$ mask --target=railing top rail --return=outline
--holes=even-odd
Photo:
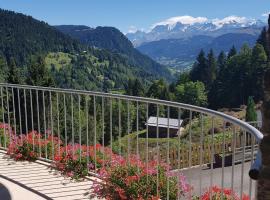
[[[47,91],[72,94],[88,95],[101,97],[105,97],[124,100],[131,101],[161,105],[189,110],[195,112],[206,114],[215,117],[223,118],[224,120],[233,124],[237,125],[246,131],[252,134],[256,139],[256,140],[260,142],[263,137],[263,134],[258,130],[256,128],[245,122],[236,118],[220,112],[205,108],[188,104],[163,100],[155,99],[144,97],[131,96],[125,95],[108,93],[92,91],[81,90],[69,89],[58,88],[46,87],[37,86],[23,85],[3,83],[0,83],[0,87],[7,87],[21,89],[27,89],[43,91]]]

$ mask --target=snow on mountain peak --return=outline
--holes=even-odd
[[[168,30],[172,30],[178,24],[176,23],[180,23],[186,26],[191,26],[195,24],[206,24],[204,23],[213,24],[216,28],[214,29],[218,29],[221,28],[225,25],[236,25],[242,27],[246,27],[244,26],[256,24],[256,20],[254,19],[243,17],[233,15],[226,17],[222,19],[217,18],[215,19],[208,19],[205,17],[194,17],[186,15],[184,16],[179,16],[173,17],[157,23],[156,23],[150,27],[153,29],[158,26],[168,26]]]
[[[196,23],[205,23],[208,19],[204,17],[194,17],[186,15],[187,16],[179,16],[170,18],[160,22],[156,23],[153,26],[152,24],[152,29],[156,27],[157,26],[165,26],[167,25],[170,30],[174,28],[178,22],[179,23],[186,25],[192,25]]]
[[[220,28],[227,24],[239,24],[243,26],[244,26],[248,24],[252,24],[256,22],[256,20],[252,19],[247,19],[249,18],[236,16],[232,15],[234,16],[229,16],[222,19],[214,19],[213,18],[212,23],[218,27],[216,28]]]

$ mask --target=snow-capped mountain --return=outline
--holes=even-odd
[[[222,19],[208,19],[204,17],[180,16],[178,17],[173,17],[157,23],[151,26],[150,31],[147,32],[139,31],[132,33],[128,33],[126,36],[132,41],[135,46],[139,46],[143,43],[148,42],[155,41],[163,39],[173,39],[186,38],[198,35],[205,35],[215,37],[225,34],[230,33],[247,33],[252,35],[256,35],[260,32],[262,27],[266,25],[263,21],[244,17],[233,16],[229,16]]]

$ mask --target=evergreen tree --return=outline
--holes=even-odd
[[[269,61],[270,59],[270,15],[269,13],[268,24],[268,30],[265,26],[263,29],[257,41],[257,43],[261,44],[263,46],[268,58]]]
[[[220,71],[224,70],[224,69],[226,65],[226,55],[223,50],[222,52],[221,50],[221,52],[218,57],[217,64],[218,67],[217,68],[218,70],[216,71]]]
[[[228,54],[228,59],[232,57],[237,54],[237,51],[234,45],[230,50]]]
[[[190,74],[190,77],[192,81],[203,81],[205,78],[205,70],[207,66],[207,59],[205,58],[205,54],[203,50],[201,50],[193,67]]]
[[[144,88],[141,82],[137,79],[135,79],[132,90],[132,95],[135,96],[144,96]]]
[[[264,26],[257,40],[257,44],[258,43],[265,47],[267,38],[267,28],[265,27]]]
[[[20,69],[16,66],[16,63],[14,58],[11,58],[10,61],[9,68],[8,77],[7,79],[8,83],[17,84],[23,83],[22,82],[21,73]]]
[[[170,96],[169,88],[166,82],[162,79],[154,81],[152,85],[150,86],[148,90],[147,95],[149,97],[165,100],[170,100],[171,94]]]
[[[36,57],[33,57],[31,61],[31,63],[27,69],[27,77],[26,82],[28,85],[43,86],[49,87],[54,86],[55,86],[55,83],[53,78],[51,74],[47,68],[46,69],[44,58],[40,56]]]
[[[207,67],[206,72],[207,76],[205,82],[206,82],[206,86],[208,89],[216,78],[217,66],[217,64],[216,59],[214,53],[212,48],[208,54],[207,59]]]
[[[126,86],[125,87],[125,91],[126,95],[133,95],[133,90],[132,92],[133,86],[133,80],[131,79],[129,79]]]
[[[252,51],[251,64],[250,79],[249,79],[252,84],[252,94],[254,97],[256,101],[262,100],[263,98],[263,81],[264,71],[266,70],[267,66],[267,56],[263,46],[259,44],[256,44]]]
[[[268,33],[270,33],[270,15],[269,13],[268,20]]]
[[[7,71],[9,70],[8,67],[6,60],[2,57],[0,57],[0,82],[3,83],[7,81],[9,72]]]
[[[176,83],[176,85],[183,84],[190,81],[190,76],[188,72],[184,72],[180,74],[179,78]]]
[[[252,122],[257,121],[257,114],[255,108],[255,104],[253,98],[250,96],[248,99],[248,101],[246,111],[246,121],[248,122]]]

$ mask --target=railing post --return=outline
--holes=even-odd
[[[259,178],[257,187],[258,187],[257,199],[260,200],[270,199],[270,70],[268,70],[265,75],[264,82],[264,93],[263,114],[263,125],[262,130],[263,128],[264,137],[261,143],[260,147],[262,155],[262,165],[261,172]]]

